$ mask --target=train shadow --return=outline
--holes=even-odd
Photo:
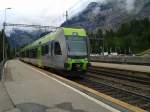
[[[86,72],[76,71],[71,71],[57,70],[52,68],[44,67],[43,69],[49,72],[62,77],[67,79],[75,81],[78,80],[82,80],[84,75],[86,74]]]
[[[82,80],[84,75],[86,75],[86,72],[80,71],[72,71],[58,70],[51,68],[44,66],[46,67],[38,67],[38,66],[31,63],[30,63],[23,61],[23,62],[32,66],[37,67],[41,69],[45,70],[49,72],[62,77],[73,81],[77,81]]]
[[[71,71],[57,70],[51,70],[49,71],[55,73],[55,74],[63,77],[71,80],[76,80],[81,79],[81,75],[85,74],[84,73],[76,71]]]

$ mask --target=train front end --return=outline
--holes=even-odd
[[[67,70],[68,71],[80,71],[85,72],[87,71],[89,66],[90,66],[89,57],[89,45],[88,38],[84,29],[71,29],[68,28],[64,29],[65,36],[66,38],[67,52],[67,62],[65,63],[65,67]]]

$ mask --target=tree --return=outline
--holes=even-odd
[[[104,38],[104,45],[106,49],[119,49],[119,52],[121,48],[122,49],[121,51],[123,54],[123,51],[128,49],[132,50],[133,53],[139,53],[145,50],[150,48],[150,20],[147,18],[146,18],[142,20],[133,20],[127,23],[123,23],[117,31],[115,32],[112,30],[106,30],[106,32],[104,36],[103,33],[101,29],[99,29],[95,32],[91,34],[91,38]],[[92,40],[91,43],[92,50],[93,52],[97,52],[100,47],[103,44],[102,41]]]
[[[2,59],[2,55],[3,57],[2,50],[3,52],[2,47],[2,32],[0,30],[0,62]]]

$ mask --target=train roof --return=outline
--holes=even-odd
[[[71,36],[74,34],[72,33],[77,33],[78,35],[78,36],[82,37],[86,37],[87,35],[86,36],[86,31],[85,30],[80,28],[81,29],[75,28],[66,28],[62,27],[55,30],[57,31],[53,32],[52,32],[46,35],[35,41],[31,44],[28,45],[21,50],[21,52],[27,49],[30,49],[38,46],[42,44],[46,43],[51,40],[54,40],[55,39],[55,35],[57,34],[58,29],[64,30],[63,31],[65,36]]]

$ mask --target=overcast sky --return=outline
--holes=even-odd
[[[0,0],[0,26],[4,20],[4,9],[8,7],[9,7],[13,8],[11,10],[7,10],[7,17],[6,21],[9,23],[18,23],[35,24],[50,25],[55,26],[59,26],[65,19],[65,11],[71,8],[70,13],[70,15],[76,11],[82,10],[88,3],[92,1],[97,1],[95,0]],[[73,5],[78,5],[73,8],[72,9]]]

